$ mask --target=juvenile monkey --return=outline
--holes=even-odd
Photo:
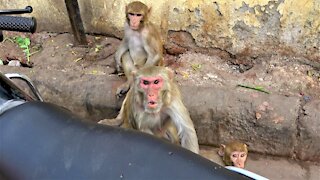
[[[246,144],[239,142],[235,141],[226,145],[222,144],[221,145],[219,150],[218,153],[222,158],[226,166],[234,166],[240,168],[244,168],[248,152],[248,149]]]
[[[180,143],[182,147],[184,147],[196,153],[199,153],[199,149],[198,140],[194,126],[188,111],[182,102],[180,92],[174,80],[172,71],[167,68],[159,66],[147,66],[149,67],[144,67],[134,73],[132,85],[125,98],[119,113],[119,115],[114,119],[123,121],[122,127],[135,129],[144,132],[169,139],[172,143]],[[98,122],[104,124],[108,124],[108,120],[103,120]]]
[[[127,82],[122,85],[118,88],[116,93],[119,98],[129,90],[131,81],[132,81],[132,76],[131,72],[145,66],[151,66],[162,65],[163,57],[163,46],[162,39],[158,30],[148,19],[151,10],[144,4],[138,1],[135,1],[128,4],[125,11],[126,21],[124,27],[124,37],[122,41],[115,54],[116,70],[118,73],[121,72],[121,68],[122,68],[127,79]]]

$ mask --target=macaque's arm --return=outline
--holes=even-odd
[[[118,48],[115,54],[116,69],[119,74],[120,71],[122,66],[122,62],[121,61],[122,57],[126,51],[130,50],[129,49],[125,37],[121,42],[121,43]]]
[[[168,111],[169,115],[178,129],[178,133],[181,140],[181,145],[186,148],[198,154],[199,152],[199,147],[198,140],[194,126],[192,121],[186,108],[183,104],[181,100],[177,99],[175,99],[174,101],[173,99],[171,106]]]
[[[143,32],[144,40],[144,48],[147,53],[147,59],[145,65],[146,66],[152,66],[157,65],[162,61],[163,53],[163,48],[162,41],[159,34],[152,24],[151,24],[148,26],[149,28],[150,29],[145,31],[147,32]]]

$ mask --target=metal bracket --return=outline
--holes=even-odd
[[[9,73],[5,74],[6,77],[10,79],[18,79],[22,80],[27,83],[32,92],[39,101],[43,102],[43,99],[40,94],[38,90],[34,85],[31,80],[32,79],[30,79],[26,76],[21,74],[13,73]]]

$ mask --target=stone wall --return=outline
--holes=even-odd
[[[282,0],[235,0],[231,1],[219,0],[212,1],[208,0],[180,0],[172,1],[164,0],[160,1],[140,0],[152,8],[151,20],[160,27],[165,36],[170,32],[187,32],[192,36],[197,46],[207,48],[217,48],[227,52],[233,55],[242,55],[254,57],[276,53],[280,53],[284,55],[294,55],[304,56],[311,60],[320,62],[320,0],[292,0],[288,1]],[[124,21],[124,6],[132,0],[119,0],[115,1],[97,0],[78,0],[84,25],[87,33],[94,33],[115,36],[121,38],[123,31],[122,29]],[[28,4],[24,1],[1,0],[0,5],[0,9],[6,9],[23,8],[27,5],[33,6],[34,11],[31,15],[37,18],[38,24],[38,31],[61,32],[71,31],[67,11],[63,0],[29,0]]]

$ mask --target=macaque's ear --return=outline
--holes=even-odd
[[[247,149],[248,149],[249,145],[246,143],[242,143],[244,148]]]
[[[131,74],[134,78],[137,74],[137,70],[133,70],[131,73]]]
[[[222,157],[223,157],[225,153],[224,154],[225,148],[226,146],[223,144],[221,144],[219,150],[218,151],[218,155]]]
[[[152,7],[151,7],[149,8],[148,9],[148,13],[149,15],[152,9]]]

